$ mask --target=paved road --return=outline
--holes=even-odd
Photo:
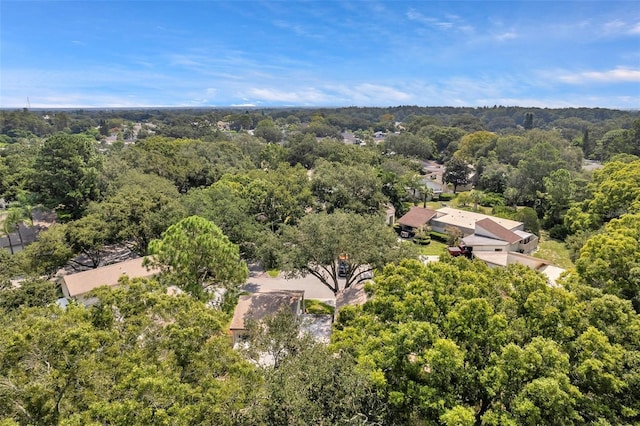
[[[303,278],[287,279],[281,277],[273,278],[269,276],[266,272],[252,271],[247,283],[243,288],[247,291],[252,292],[275,290],[305,290],[305,299],[320,299],[330,301],[336,301],[333,292],[316,278],[310,275]]]

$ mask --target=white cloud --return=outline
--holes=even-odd
[[[632,22],[626,21],[619,19],[614,20],[603,23],[601,29],[601,33],[606,36],[629,35],[633,35],[640,34],[640,22]]]
[[[406,16],[409,20],[421,23],[431,27],[446,31],[453,30],[465,32],[469,32],[473,31],[473,27],[471,25],[465,24],[463,20],[457,15],[447,15],[445,19],[440,19],[427,16],[413,9],[409,9],[406,13]]]
[[[269,88],[251,88],[246,91],[246,96],[251,99],[251,98],[269,102],[305,105],[317,104],[321,105],[326,103],[331,100],[330,96],[314,88],[309,88],[297,90],[285,90]]]
[[[499,41],[503,41],[510,40],[514,39],[518,37],[518,34],[514,31],[508,31],[503,33],[502,33],[495,36],[495,39]]]
[[[572,73],[564,72],[557,75],[556,79],[563,82],[573,84],[598,83],[615,83],[640,82],[640,70],[622,67],[619,67],[614,69],[603,71],[587,71]]]
[[[317,39],[323,38],[323,34],[319,34],[315,32],[310,31],[301,25],[296,23],[291,23],[281,20],[277,20],[273,22],[276,27],[287,30],[291,31],[295,34],[299,36],[307,37]]]

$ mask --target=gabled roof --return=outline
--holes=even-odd
[[[143,257],[129,260],[73,274],[67,275],[63,277],[64,285],[67,289],[70,297],[76,297],[84,294],[96,288],[104,285],[111,286],[117,285],[120,277],[126,275],[131,278],[149,277],[159,272],[157,269],[148,269],[142,265]]]
[[[426,224],[436,215],[436,211],[426,208],[416,206],[412,206],[409,211],[398,220],[399,224],[412,227],[417,228]]]
[[[479,251],[474,253],[474,258],[479,259],[490,265],[505,267],[511,264],[520,264],[540,272],[546,276],[550,285],[555,286],[557,285],[557,281],[560,276],[566,270],[564,269],[552,264],[548,261],[519,253],[515,252],[485,252]]]
[[[258,321],[268,316],[276,313],[283,308],[289,308],[292,312],[297,313],[297,309],[304,296],[304,290],[278,290],[268,292],[256,293],[240,296],[230,325],[230,330],[245,330],[245,320],[252,319]]]
[[[465,228],[470,230],[475,229],[475,223],[484,219],[489,218],[507,229],[512,230],[522,227],[522,222],[491,216],[479,213],[456,209],[449,207],[444,207],[437,210],[438,216],[436,220],[442,224]]]
[[[520,241],[522,237],[513,232],[492,220],[488,218],[486,218],[476,222],[475,234],[478,235],[497,239],[508,242],[510,244]]]

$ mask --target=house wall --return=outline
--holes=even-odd
[[[471,229],[463,227],[453,225],[441,222],[436,219],[432,219],[429,223],[433,231],[444,233],[446,232],[445,229],[448,226],[453,226],[459,229],[463,232],[464,236],[472,235],[475,231],[474,229]]]
[[[471,246],[473,247],[472,252],[485,251],[494,252],[499,251],[497,252],[504,251],[514,251],[514,247],[517,247],[517,244],[511,245],[506,245],[503,244],[499,245],[481,245]]]
[[[532,269],[536,269],[540,266],[541,260],[533,258],[535,259],[528,258],[524,256],[517,256],[517,257],[512,254],[511,253],[507,259],[507,264],[521,264],[528,267]]]
[[[71,297],[69,291],[69,290],[64,280],[62,280],[61,287],[62,292],[64,297],[69,298]]]
[[[533,236],[528,243],[524,244],[518,244],[518,247],[513,251],[517,251],[520,252],[524,254],[530,254],[534,252],[537,248],[539,240],[537,236]]]

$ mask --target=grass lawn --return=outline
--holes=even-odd
[[[430,244],[426,245],[417,245],[421,255],[442,255],[443,250],[448,246],[446,244],[432,239]]]
[[[306,313],[311,314],[328,314],[333,315],[335,308],[330,305],[314,299],[305,299],[305,309]]]
[[[556,265],[566,269],[574,267],[574,265],[570,258],[569,251],[566,247],[563,242],[549,238],[548,233],[543,231],[541,233],[538,249],[533,256],[535,257],[549,261]]]

